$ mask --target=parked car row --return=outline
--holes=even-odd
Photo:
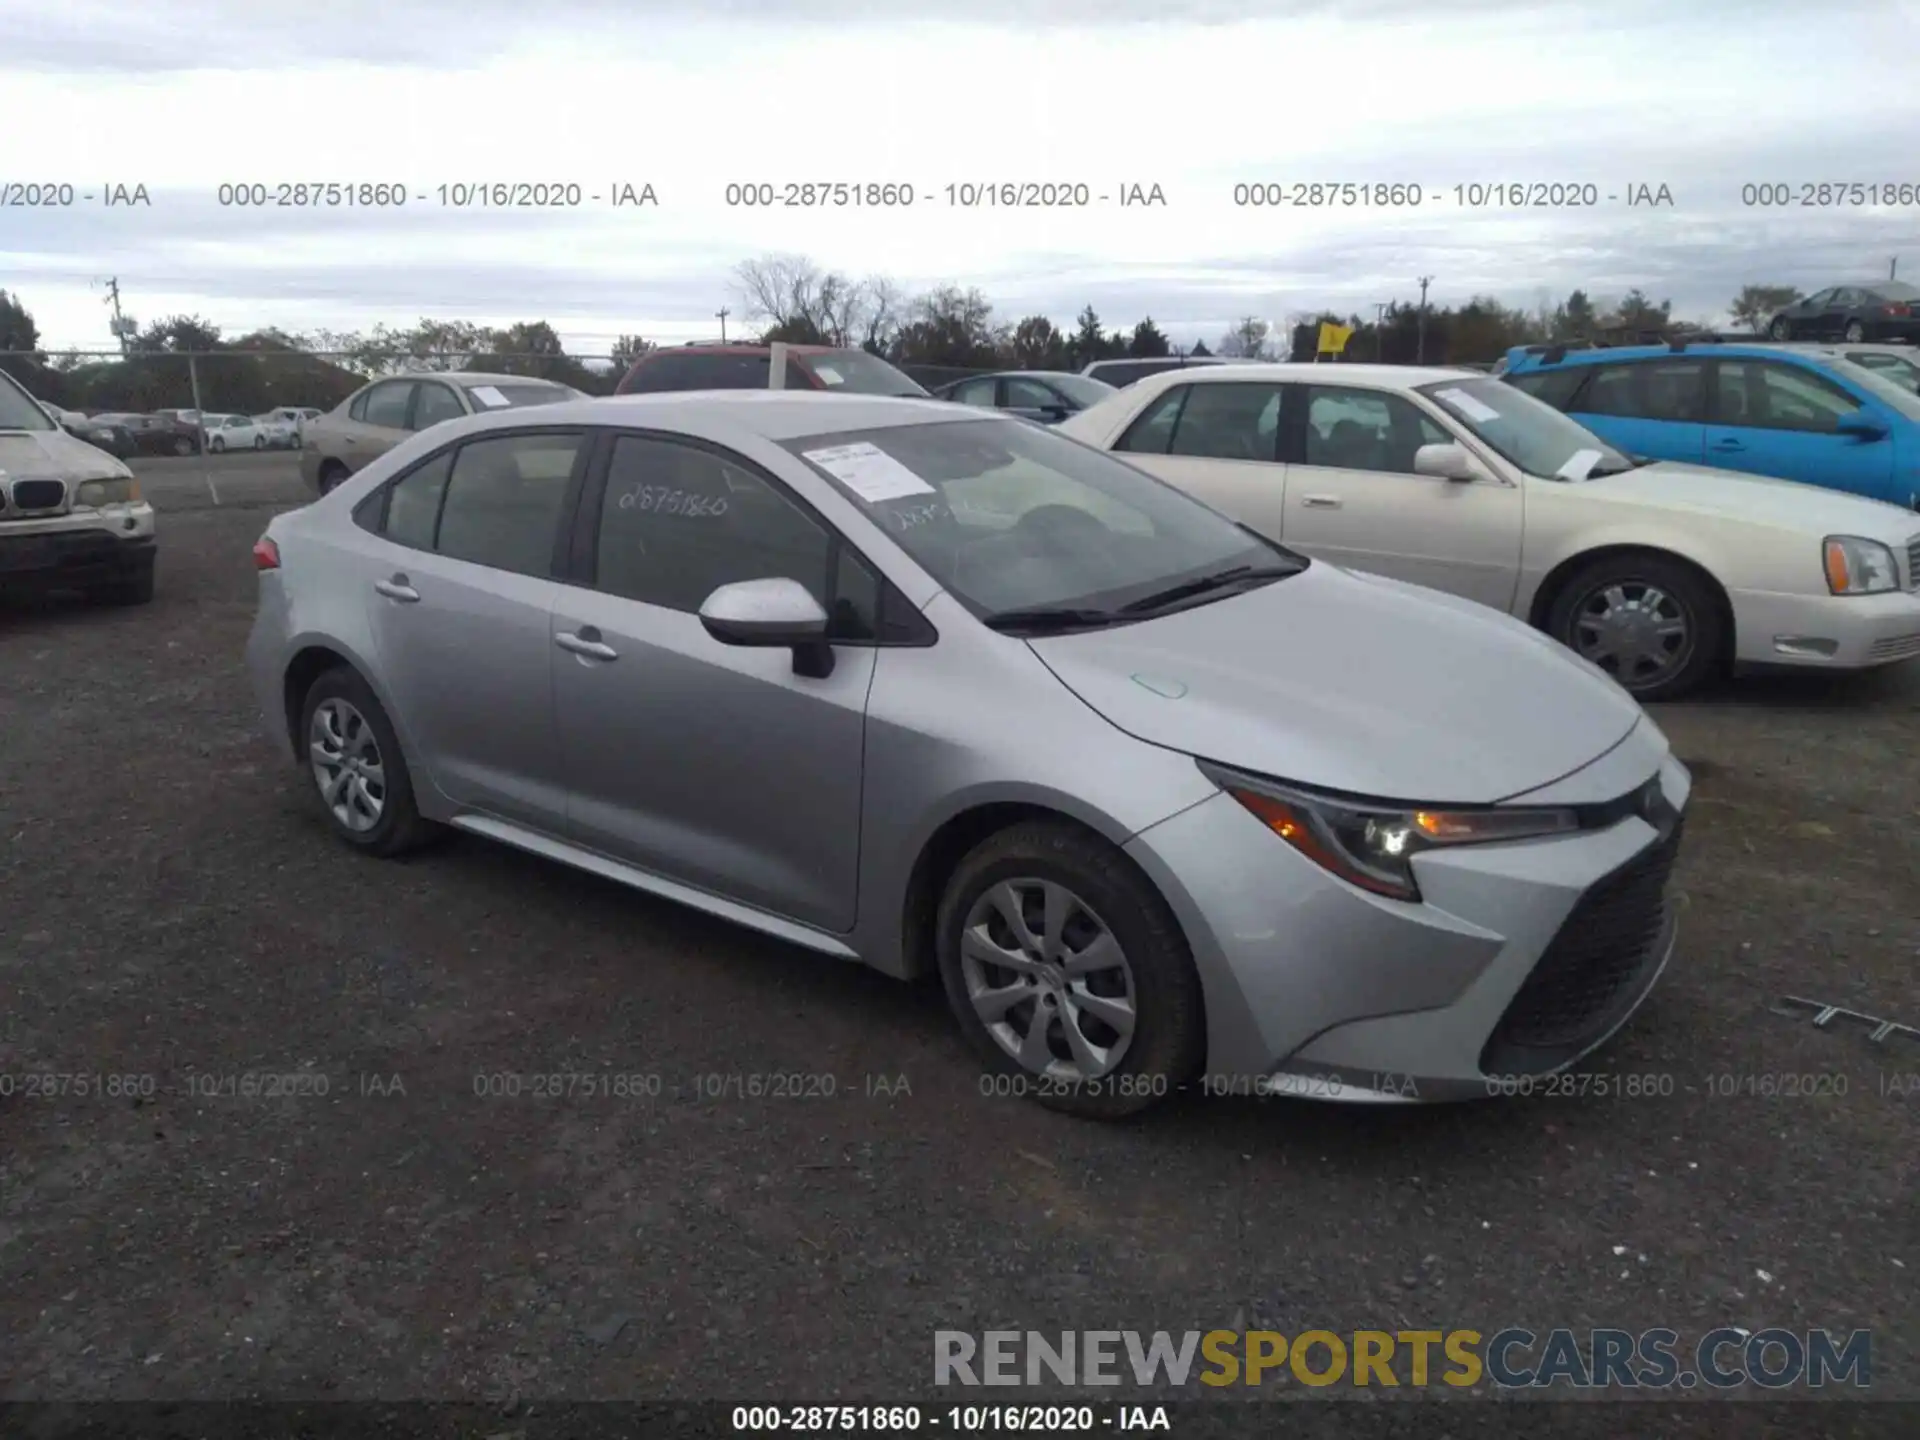
[[[104,412],[90,416],[35,400],[36,405],[69,434],[122,459],[137,455],[193,455],[203,448],[214,453],[240,449],[301,448],[304,422],[323,413],[316,407],[281,407],[262,415],[250,417],[186,409],[163,409],[145,414],[129,412]]]

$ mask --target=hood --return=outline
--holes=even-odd
[[[1488,608],[1431,590],[1315,563],[1307,571],[1238,596],[1114,630],[1037,638],[1028,643],[1060,680],[1117,728],[1147,742],[1284,780],[1374,798],[1440,804],[1486,804],[1537,788],[1583,767],[1616,746],[1646,717],[1636,701],[1604,674],[1526,625]]]
[[[132,473],[122,462],[98,448],[63,431],[0,432],[0,474],[9,479],[59,479],[71,482],[83,479],[126,477]]]
[[[1724,518],[1734,518],[1820,538],[1837,533],[1877,539],[1899,548],[1920,526],[1920,517],[1897,505],[1798,482],[1676,462],[1657,462],[1619,474],[1578,482],[1578,486],[1606,499],[1618,498],[1638,506]]]

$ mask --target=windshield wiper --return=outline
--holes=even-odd
[[[1296,567],[1241,565],[1175,585],[1127,603],[1121,607],[1122,612],[1131,614],[1154,609],[1217,590],[1243,584],[1288,577],[1299,572]]]
[[[997,612],[984,617],[983,622],[988,628],[1000,631],[1019,629],[1047,630],[1101,627],[1124,618],[1120,611],[1088,608],[1058,607],[1031,607]]]

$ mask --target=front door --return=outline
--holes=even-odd
[[[382,673],[419,758],[437,785],[456,805],[559,833],[565,824],[565,793],[553,714],[553,652],[550,616],[561,587],[550,577],[584,431],[493,433],[431,458],[397,481],[386,498],[365,598]]]
[[[764,473],[737,456],[670,438],[623,434],[613,439],[583,500],[581,553],[593,555],[588,576],[562,590],[546,640],[552,655],[560,740],[568,771],[570,829],[579,842],[658,874],[802,923],[844,933],[856,918],[865,711],[877,653],[869,644],[838,644],[834,669],[825,679],[796,675],[790,649],[728,646],[708,635],[696,613],[715,588],[738,581],[786,576],[805,585],[856,642],[877,583],[835,535]]]
[[[1456,594],[1504,610],[1510,609],[1517,584],[1523,531],[1523,491],[1493,476],[1463,483],[1413,472],[1414,455],[1423,444],[1457,443],[1456,437],[1404,395],[1335,385],[1293,386],[1288,403],[1305,403],[1304,423],[1290,430],[1287,505],[1282,543],[1330,562]]]
[[[1809,368],[1772,360],[1718,360],[1711,419],[1706,429],[1705,460],[1710,465],[1828,487],[1878,499],[1890,499],[1894,486],[1894,444],[1890,434],[1873,441],[1837,432],[1842,420],[1869,417],[1869,408],[1865,401]]]

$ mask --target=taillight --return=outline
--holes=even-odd
[[[1891,304],[1884,307],[1884,313],[1893,317],[1906,317],[1910,314],[1911,306],[1904,304]]]
[[[252,554],[257,571],[263,571],[278,569],[281,562],[277,544],[267,536],[263,535],[256,542],[252,549]]]

